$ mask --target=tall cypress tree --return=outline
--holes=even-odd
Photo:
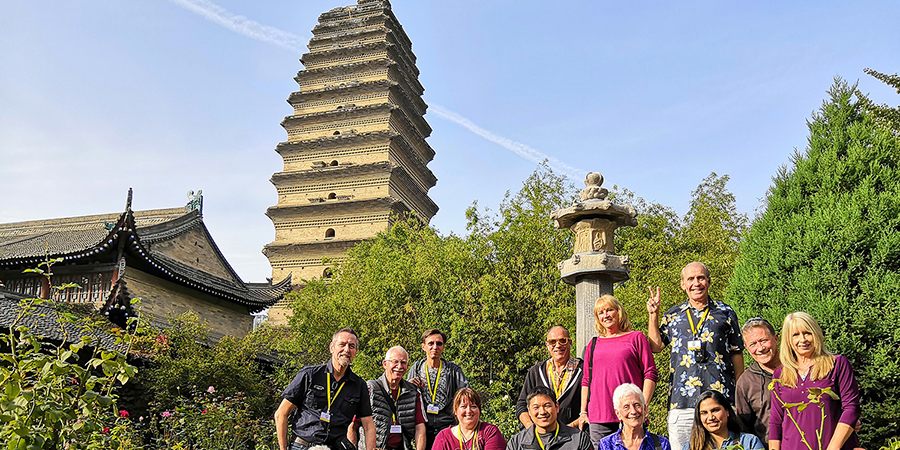
[[[804,152],[795,151],[789,167],[782,167],[774,178],[764,213],[756,219],[741,245],[741,255],[729,284],[726,297],[742,317],[763,316],[779,327],[785,315],[795,311],[807,311],[819,321],[826,334],[826,345],[831,351],[848,356],[857,375],[862,394],[863,428],[861,434],[863,445],[881,444],[900,430],[900,142],[888,129],[877,125],[875,119],[855,93],[855,87],[837,78],[824,104],[808,123],[809,131],[808,146]]]

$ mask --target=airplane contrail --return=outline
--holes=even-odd
[[[296,53],[305,53],[305,43],[300,36],[274,27],[264,25],[240,15],[233,14],[224,8],[207,0],[167,0],[176,5],[201,16],[206,19],[231,31],[250,38],[277,46]],[[546,161],[551,168],[576,180],[580,180],[584,171],[575,168],[522,143],[497,135],[476,125],[470,120],[459,114],[439,105],[431,104],[429,110],[440,118],[456,123],[473,133],[514,153],[519,156],[535,163],[540,164]]]
[[[477,135],[485,139],[509,150],[521,157],[541,165],[545,160],[549,166],[555,170],[569,176],[574,180],[579,180],[584,176],[582,171],[562,162],[556,158],[545,154],[525,144],[497,135],[478,126],[468,119],[459,114],[449,110],[437,104],[431,104],[428,111],[435,114],[439,117],[451,121],[460,125]]]
[[[174,4],[199,15],[210,21],[238,34],[263,42],[273,44],[296,53],[305,53],[305,42],[300,36],[271,26],[264,25],[240,15],[236,15],[218,5],[207,0],[167,0]]]

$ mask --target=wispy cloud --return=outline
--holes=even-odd
[[[263,42],[273,44],[296,53],[303,53],[305,49],[305,42],[300,36],[274,27],[264,25],[240,15],[236,15],[218,5],[206,0],[168,0],[173,3],[229,30],[247,37]]]
[[[441,118],[451,121],[460,125],[477,135],[489,141],[499,145],[530,161],[540,164],[546,160],[549,166],[555,170],[569,176],[575,180],[579,180],[584,176],[584,171],[575,168],[565,163],[554,157],[543,153],[522,143],[497,135],[478,126],[470,120],[455,112],[449,110],[441,106],[431,103],[428,111],[434,114]]]
[[[277,28],[261,24],[242,16],[234,14],[218,5],[207,0],[167,0],[231,31],[256,40],[276,45],[295,53],[304,53],[306,44],[300,36]],[[440,106],[432,104],[428,110],[441,118],[459,124],[468,130],[485,139],[511,151],[517,155],[537,164],[547,161],[548,165],[556,171],[578,180],[583,176],[584,172],[566,164],[554,157],[550,156],[524,144],[495,134],[476,125],[468,119],[457,113]]]

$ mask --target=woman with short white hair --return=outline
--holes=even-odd
[[[598,450],[672,450],[667,438],[653,434],[644,429],[644,423],[647,417],[648,409],[642,390],[637,385],[630,383],[619,385],[613,392],[613,404],[615,413],[621,423],[621,428],[614,433],[599,440]]]

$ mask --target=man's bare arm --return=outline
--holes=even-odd
[[[415,436],[416,450],[425,450],[427,442],[426,427],[425,423],[421,423],[416,425],[415,430]]]
[[[374,450],[376,442],[376,433],[374,421],[372,416],[368,416],[366,417],[361,417],[360,420],[364,429],[365,437],[366,450]]]
[[[744,372],[744,360],[742,352],[736,352],[731,355],[734,368],[735,377],[734,382],[737,383],[737,381]]]
[[[292,412],[296,409],[296,405],[284,398],[275,413],[274,417],[278,442],[280,450],[286,450],[290,447],[289,437],[290,439],[289,418]]]

